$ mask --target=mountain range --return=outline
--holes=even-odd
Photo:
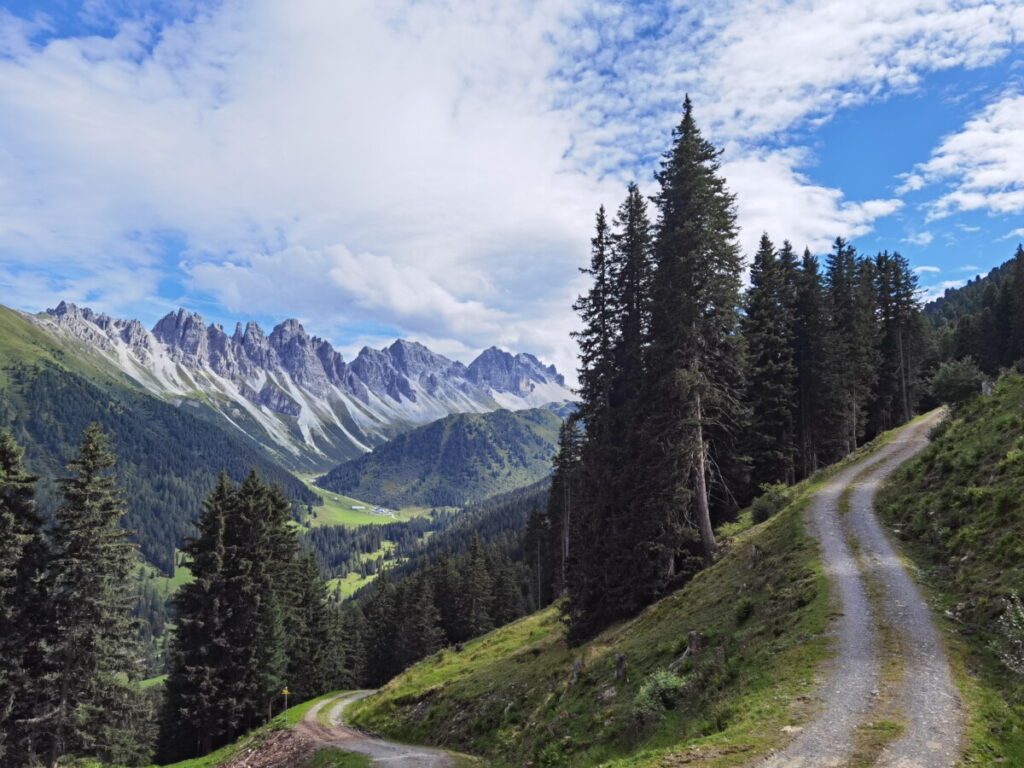
[[[530,353],[513,354],[492,346],[467,365],[438,354],[419,343],[400,339],[384,349],[363,348],[350,363],[326,340],[308,334],[299,321],[291,318],[275,326],[268,335],[256,322],[238,323],[230,336],[220,324],[206,324],[201,315],[180,309],[165,316],[148,330],[137,320],[116,319],[64,301],[42,314],[24,316],[56,339],[83,342],[87,351],[162,399],[201,407],[205,414],[269,449],[276,459],[292,470],[320,472],[367,452],[403,431],[457,413],[482,413],[500,409],[521,410],[572,399],[573,394],[554,366],[546,366]]]

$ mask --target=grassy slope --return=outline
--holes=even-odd
[[[297,475],[312,492],[317,494],[323,499],[323,503],[313,507],[313,515],[305,522],[311,527],[340,525],[350,527],[365,525],[381,525],[389,523],[407,521],[415,517],[427,515],[431,511],[430,507],[417,506],[407,507],[394,511],[393,515],[375,515],[370,512],[376,505],[317,487],[313,482],[314,476],[304,475]]]
[[[792,504],[766,523],[751,527],[748,513],[719,532],[727,538],[724,556],[711,568],[634,619],[614,627],[579,649],[567,649],[557,612],[550,608],[469,643],[461,653],[444,650],[390,682],[380,694],[355,706],[352,717],[357,724],[402,740],[441,745],[481,754],[496,766],[610,766],[635,768],[659,766],[728,766],[748,764],[755,756],[782,745],[789,737],[783,729],[811,716],[809,697],[819,668],[831,652],[826,632],[833,609],[828,582],[821,570],[817,545],[804,529],[804,511],[812,494],[838,469],[860,459],[893,437],[889,432],[848,459],[792,489]],[[679,668],[687,683],[680,701],[656,724],[639,725],[631,710],[642,683],[653,672],[666,669],[684,649],[691,629],[706,635],[705,648],[694,665]],[[614,679],[615,654],[627,656],[628,680],[617,684]],[[570,668],[577,657],[586,663],[579,683],[570,687]],[[764,554],[755,561],[751,552],[754,545]]]
[[[781,728],[807,715],[799,698],[810,689],[814,671],[827,654],[824,632],[829,611],[828,586],[817,565],[816,547],[803,530],[801,500],[770,521],[735,537],[722,561],[632,621],[613,628],[580,649],[568,649],[564,643],[562,627],[554,608],[528,617],[468,645],[460,654],[445,650],[391,682],[381,694],[356,709],[355,723],[401,739],[439,744],[482,754],[498,765],[593,765],[608,761],[621,766],[657,765],[681,750],[704,765],[732,765],[777,745],[785,738]],[[679,705],[654,727],[637,727],[629,711],[640,685],[649,673],[666,667],[684,650],[688,631],[697,629],[707,636],[706,646],[689,675],[693,687]],[[627,656],[628,682],[614,683],[615,654]],[[569,687],[570,668],[575,658],[582,658],[587,668],[576,686]],[[755,604],[753,614],[743,621],[735,606],[743,599]],[[758,564],[751,562],[752,543],[767,554]]]
[[[901,469],[882,492],[879,507],[884,518],[893,526],[930,600],[945,617],[940,623],[948,640],[957,679],[969,713],[967,759],[976,764],[991,764],[1002,759],[1008,765],[1024,765],[1024,682],[1001,663],[997,650],[1001,641],[997,623],[1008,593],[1024,594],[1024,438],[1024,378],[1009,375],[998,382],[993,396],[981,398],[964,408],[936,431],[934,442],[921,456]]]

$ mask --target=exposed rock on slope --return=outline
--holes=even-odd
[[[215,416],[266,446],[292,466],[321,470],[361,454],[400,432],[455,413],[531,408],[573,397],[559,373],[530,355],[514,355],[491,347],[468,366],[432,352],[421,344],[400,339],[384,350],[365,348],[349,363],[325,340],[308,334],[294,318],[277,325],[267,336],[257,323],[238,324],[230,337],[219,324],[206,324],[201,315],[180,309],[165,316],[149,332],[136,320],[120,320],[63,302],[32,320],[58,338],[75,338],[153,393],[174,399],[193,398],[209,405]]]

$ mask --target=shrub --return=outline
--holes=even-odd
[[[753,600],[749,597],[743,597],[735,604],[735,617],[738,624],[741,624],[751,617],[754,611],[755,605]]]
[[[789,491],[787,486],[781,483],[771,484],[766,483],[761,485],[762,494],[755,499],[750,507],[754,523],[762,523],[779,512],[789,503]]]
[[[681,677],[668,670],[657,670],[646,677],[634,698],[631,710],[633,718],[641,723],[651,722],[658,720],[666,709],[672,709],[675,705],[682,690],[686,684],[686,678]]]
[[[943,363],[932,378],[930,385],[931,392],[934,397],[942,402],[955,407],[968,401],[981,393],[984,376],[973,361],[968,358],[964,358],[960,360]]]

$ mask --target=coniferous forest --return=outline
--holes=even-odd
[[[993,375],[1024,358],[1024,250],[987,278],[934,303],[926,314],[911,264],[897,252],[862,254],[840,237],[823,257],[798,249],[781,233],[765,233],[746,262],[738,244],[736,204],[719,169],[720,150],[703,137],[688,98],[649,199],[632,183],[615,211],[597,210],[584,292],[572,306],[579,318],[579,408],[562,421],[550,479],[427,518],[360,529],[325,527],[302,531],[295,523],[295,500],[312,496],[295,478],[263,477],[264,460],[242,480],[237,456],[203,470],[204,482],[220,477],[190,515],[194,525],[180,552],[192,577],[167,605],[132,581],[141,559],[131,526],[146,525],[142,554],[165,571],[174,555],[158,545],[159,526],[182,528],[184,513],[150,525],[134,493],[159,487],[144,462],[164,460],[166,451],[129,442],[121,473],[110,437],[96,424],[87,425],[65,475],[52,487],[25,471],[23,447],[7,432],[0,437],[0,761],[10,766],[56,765],[71,754],[129,766],[205,755],[278,715],[285,687],[300,702],[334,690],[382,685],[415,662],[558,602],[570,645],[578,645],[685,584],[719,555],[715,531],[760,496],[808,477],[944,398],[930,383],[964,372],[968,396],[978,389],[981,374]],[[380,575],[344,604],[329,593],[324,580],[356,571]],[[42,403],[52,380],[36,370],[16,374],[22,398]],[[34,444],[66,444],[65,421],[78,424],[81,413],[31,437]],[[391,568],[364,559],[388,540],[397,548]],[[155,660],[145,642],[168,633],[166,661]],[[137,680],[160,670],[168,674],[164,686],[142,691]],[[447,476],[439,503],[466,497]],[[52,520],[41,511],[39,493],[54,499]],[[200,431],[206,457],[221,442]],[[17,421],[19,437],[33,431],[33,421]],[[160,421],[178,424],[170,406]],[[356,462],[344,470],[359,483]],[[422,469],[416,482],[437,482]],[[78,401],[66,396],[59,414]],[[95,399],[84,383],[80,399]]]

